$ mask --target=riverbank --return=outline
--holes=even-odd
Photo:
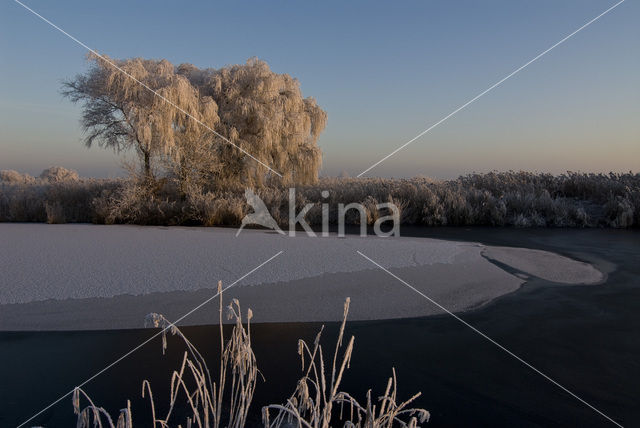
[[[322,204],[328,205],[329,224],[339,224],[338,204],[358,203],[366,210],[368,224],[372,225],[380,214],[375,205],[392,201],[399,209],[401,224],[408,226],[476,226],[636,228],[640,226],[640,174],[630,172],[602,174],[569,172],[558,175],[521,171],[508,171],[466,175],[452,180],[440,180],[424,177],[406,179],[321,177],[315,184],[295,186],[296,201],[289,201],[289,187],[273,184],[254,189],[276,221],[282,226],[288,225],[289,204],[294,203],[298,212],[309,203],[314,205],[304,217],[313,226],[324,225]],[[0,222],[96,223],[105,224],[240,226],[243,217],[252,211],[245,198],[245,184],[230,184],[220,188],[213,183],[203,188],[196,187],[186,191],[171,180],[161,179],[149,184],[130,179],[99,179],[81,178],[73,171],[55,168],[60,174],[51,177],[47,169],[39,179],[12,171],[0,171]],[[360,220],[358,215],[346,215],[346,225],[358,225]]]

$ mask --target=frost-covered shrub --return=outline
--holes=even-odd
[[[631,192],[628,196],[628,198],[631,204],[633,205],[634,209],[634,226],[636,227],[640,226],[640,190],[635,190],[637,191]]]
[[[474,224],[474,220],[472,216],[471,208],[462,192],[458,192],[446,191],[441,202],[444,206],[444,210],[447,218],[447,224],[450,225],[457,226],[469,224]]]
[[[422,224],[433,226],[446,225],[446,217],[444,213],[443,207],[439,200],[438,195],[430,189],[426,189],[424,196],[424,200],[422,204],[421,215],[422,213]]]
[[[243,196],[238,194],[217,195],[211,192],[204,192],[200,189],[194,189],[188,196],[187,202],[189,213],[188,218],[197,224],[201,224],[205,226],[228,225],[236,225],[240,224],[246,212],[245,203]]]
[[[10,184],[0,183],[0,221],[19,222],[46,222],[46,216],[45,203],[46,199],[46,187],[36,184],[30,184],[12,183]]]
[[[605,209],[606,215],[611,226],[624,228],[631,227],[634,222],[635,209],[632,202],[625,198],[619,197],[612,197],[607,203]]]
[[[61,203],[58,201],[52,204],[48,203],[45,203],[45,209],[47,216],[47,223],[52,224],[61,224],[66,222],[66,218],[64,212],[64,208]]]
[[[79,176],[76,171],[67,169],[63,167],[58,166],[54,166],[44,170],[40,175],[39,178],[46,181],[50,183],[57,183],[67,181],[75,181],[79,180]]]
[[[175,225],[183,223],[183,213],[181,199],[168,195],[155,185],[150,185],[147,181],[125,180],[118,188],[103,192],[91,203],[96,211],[96,217],[103,219],[106,224],[121,223],[128,223],[148,225]]]
[[[471,209],[471,216],[474,220],[474,222],[486,225],[494,225],[499,226],[504,225],[506,221],[507,207],[503,199],[494,197],[488,190],[478,190],[474,189],[467,195],[467,201]]]
[[[101,192],[120,186],[120,180],[105,180],[85,179],[76,181],[66,181],[51,183],[41,180],[30,184],[14,183],[8,184],[0,182],[0,221],[29,222],[94,222],[95,216],[93,201]]]
[[[440,181],[421,178],[399,180],[374,178],[321,178],[318,183],[296,187],[296,213],[309,203],[315,204],[305,217],[310,225],[321,226],[323,219],[322,203],[329,206],[329,223],[338,223],[338,204],[360,203],[365,207],[366,222],[370,225],[382,214],[376,211],[376,203],[392,201],[400,208],[401,224],[441,226],[593,227],[602,226],[625,228],[640,226],[640,174],[571,174],[556,176],[508,172],[465,176],[455,180]],[[244,198],[244,185],[230,185],[223,189],[207,190],[196,184],[183,185],[171,179],[162,179],[149,182],[142,176],[128,180],[84,180],[54,182],[39,180],[29,183],[0,181],[0,221],[73,222],[208,225],[238,225],[249,210]],[[278,224],[286,227],[289,219],[289,188],[282,186],[265,186],[255,189]],[[360,213],[350,209],[346,217],[346,225],[360,224]]]
[[[586,211],[584,207],[574,207],[569,213],[570,222],[570,226],[582,227],[586,227],[590,224],[590,220],[589,216]]]
[[[24,174],[14,170],[0,170],[0,182],[11,183],[20,183],[24,184],[33,183],[35,180],[35,178],[28,174],[24,173]]]

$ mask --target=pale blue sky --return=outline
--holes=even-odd
[[[26,4],[96,50],[114,57],[166,58],[175,63],[190,62],[204,68],[244,62],[253,55],[267,61],[275,72],[289,73],[299,79],[304,95],[314,96],[329,115],[329,123],[319,142],[324,154],[324,175],[336,175],[342,171],[355,175],[615,3],[607,0],[545,1],[508,1],[340,2],[153,2],[112,1],[108,2],[24,0]],[[640,2],[629,0],[369,173],[374,176],[406,177],[418,174],[446,178],[474,171],[521,169],[560,173],[567,170],[640,172]],[[59,96],[60,82],[85,70],[85,50],[10,0],[0,3],[0,169],[15,169],[35,174],[52,164],[77,169],[82,175],[109,176],[121,174],[118,157],[100,148],[87,149],[80,143],[79,108]]]

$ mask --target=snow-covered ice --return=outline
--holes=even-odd
[[[274,299],[299,295],[300,299],[329,292],[335,293],[335,284],[328,285],[316,279],[334,275],[351,275],[351,294],[358,294],[353,279],[357,273],[376,271],[376,276],[388,282],[391,278],[355,252],[360,251],[387,268],[411,270],[416,281],[429,283],[430,291],[445,300],[456,310],[468,308],[518,288],[525,280],[500,269],[486,258],[494,259],[525,273],[563,283],[598,283],[604,275],[588,264],[545,251],[485,246],[477,243],[457,242],[423,238],[388,238],[349,236],[342,239],[336,236],[312,238],[301,232],[294,238],[262,230],[244,230],[237,238],[235,229],[214,228],[152,227],[77,224],[59,225],[1,223],[0,231],[0,304],[18,314],[18,309],[26,304],[54,299],[61,302],[76,299],[115,298],[120,296],[161,296],[165,293],[215,289],[218,279],[227,286],[281,250],[285,252],[238,283],[238,288],[244,288],[241,294],[261,294],[242,286],[267,285]],[[321,319],[322,310],[317,308],[314,316],[301,314],[301,318]],[[398,315],[394,313],[362,315],[361,319]],[[0,316],[0,329],[8,329],[7,319]],[[285,318],[265,316],[270,320],[281,320]],[[278,287],[273,284],[290,284]],[[376,298],[367,294],[366,299]]]

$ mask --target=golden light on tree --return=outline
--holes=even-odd
[[[63,94],[83,106],[82,125],[86,132],[85,142],[89,147],[95,143],[118,151],[133,149],[139,154],[145,178],[152,179],[152,166],[156,165],[184,186],[194,184],[201,186],[237,183],[248,185],[263,185],[267,179],[277,179],[269,170],[243,153],[238,147],[283,174],[283,183],[311,183],[316,181],[321,163],[321,153],[317,144],[318,137],[326,125],[327,115],[312,98],[303,98],[298,81],[287,74],[275,74],[264,61],[252,58],[244,65],[237,65],[216,69],[201,69],[189,64],[175,66],[166,60],[150,60],[139,58],[116,60],[91,54],[91,66],[87,72],[64,84]],[[230,139],[231,144],[215,133]]]

